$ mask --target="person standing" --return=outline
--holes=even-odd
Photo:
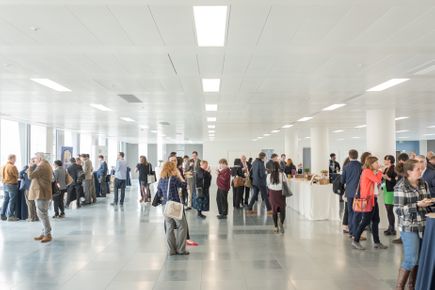
[[[252,181],[251,170],[252,166],[247,160],[246,156],[242,154],[241,158],[242,166],[242,170],[244,174],[245,180],[244,192],[244,196],[242,196],[242,202],[245,207],[247,207],[249,203],[250,190],[252,186]]]
[[[345,195],[347,199],[348,220],[348,224],[349,236],[354,237],[356,233],[357,227],[361,219],[361,214],[353,211],[353,203],[360,179],[361,174],[362,170],[362,166],[358,159],[358,152],[353,149],[348,152],[349,159],[349,163],[343,167],[343,171],[341,177],[341,183],[345,185]]]
[[[31,183],[29,191],[29,200],[34,200],[36,205],[38,218],[41,220],[43,227],[41,235],[34,238],[34,240],[44,243],[52,241],[51,231],[51,227],[48,214],[49,205],[52,198],[52,183],[53,171],[48,161],[44,160],[43,153],[37,153],[35,157],[35,164],[30,164],[28,173]]]
[[[271,205],[273,214],[274,228],[274,233],[280,233],[284,234],[284,223],[286,215],[286,199],[283,193],[283,183],[287,182],[287,178],[281,170],[280,162],[275,162],[273,167],[272,172],[267,175],[267,185],[269,192],[269,201]],[[278,219],[278,211],[279,213],[279,222]]]
[[[280,168],[280,169],[283,173],[285,169],[287,163],[286,156],[285,154],[281,154],[281,158],[279,162]]]
[[[428,185],[428,189],[432,198],[433,196],[435,199],[435,156],[433,156],[427,161],[427,165],[426,169],[423,174],[423,179]]]
[[[70,160],[70,165],[67,169],[68,174],[70,175],[73,180],[73,183],[68,186],[67,191],[67,200],[66,207],[68,208],[70,204],[74,199],[75,195],[77,209],[81,207],[80,203],[80,199],[82,190],[80,174],[83,172],[81,166],[77,164],[77,161],[73,156]]]
[[[115,206],[118,204],[118,200],[119,190],[121,191],[121,196],[119,202],[121,206],[123,206],[125,197],[126,182],[127,176],[127,163],[124,159],[124,152],[119,152],[117,159],[115,170],[115,182],[114,197],[114,201],[110,204]]]
[[[218,189],[216,198],[219,215],[216,217],[219,219],[226,219],[228,214],[228,192],[231,186],[231,171],[228,167],[228,163],[226,159],[220,159],[219,162],[219,167],[217,171],[218,176],[216,181]]]
[[[64,197],[67,188],[66,181],[66,177],[67,173],[66,171],[62,166],[62,161],[58,160],[57,159],[54,163],[54,165],[55,169],[53,173],[54,177],[54,181],[56,184],[59,191],[55,193],[53,193],[53,198],[54,210],[55,214],[52,218],[64,218],[65,216]]]
[[[401,238],[403,245],[403,261],[399,270],[396,289],[404,289],[408,281],[408,289],[415,289],[418,265],[419,254],[422,236],[424,232],[427,210],[432,203],[424,181],[421,179],[422,169],[417,160],[411,159],[403,163],[399,163],[396,168],[397,172],[403,177],[396,185],[394,189],[394,209],[398,217],[399,229]]]
[[[28,176],[27,172],[30,166],[26,165],[25,165],[21,171],[19,172],[21,182],[20,185],[20,190],[23,190],[27,206],[28,214],[28,216],[27,221],[30,222],[39,221],[38,217],[37,216],[35,204],[34,200],[29,200],[28,198],[29,194],[29,190],[31,182],[31,181]]]
[[[331,153],[330,155],[329,166],[329,179],[331,184],[335,179],[337,175],[340,171],[341,170],[340,165],[336,160],[336,155],[335,153]]]
[[[387,247],[380,242],[378,225],[380,221],[378,202],[377,202],[379,186],[382,180],[383,173],[379,170],[380,166],[378,162],[378,157],[371,156],[366,159],[360,181],[360,198],[368,200],[368,205],[372,208],[370,212],[364,212],[362,215],[362,219],[357,228],[352,245],[356,250],[365,250],[365,248],[359,243],[361,234],[367,226],[371,224],[374,246],[375,249],[387,249]]]
[[[231,169],[233,178],[232,184],[233,190],[233,208],[236,209],[240,209],[244,208],[241,205],[242,200],[244,191],[245,190],[244,183],[241,185],[236,184],[236,179],[240,179],[244,180],[245,176],[244,172],[243,171],[241,159],[237,158],[234,161],[234,165]]]
[[[396,174],[398,172],[405,162],[409,160],[409,155],[406,153],[402,153],[397,156],[397,162],[395,170],[396,170]],[[402,240],[400,236],[399,237],[393,240],[392,241],[393,244],[402,244]],[[402,174],[398,174],[397,177],[397,184],[403,177],[403,175]]]
[[[260,191],[262,198],[265,203],[268,212],[268,216],[272,214],[270,205],[267,194],[267,190],[266,177],[267,179],[266,169],[264,164],[264,160],[266,156],[265,152],[261,152],[256,160],[252,163],[252,176],[253,194],[249,203],[248,208],[249,214],[255,214],[255,211],[253,211],[253,207],[254,203],[258,200],[258,195]]]
[[[383,233],[386,235],[396,235],[395,225],[394,204],[394,188],[396,184],[396,179],[397,175],[395,171],[395,159],[393,155],[388,155],[384,157],[384,162],[385,168],[383,174],[384,184],[383,188],[384,194],[384,202],[386,210],[389,223],[389,228]]]
[[[173,162],[165,162],[161,172],[156,195],[162,198],[163,211],[168,201],[181,202],[179,197],[178,190],[186,184],[182,181],[178,170]],[[186,249],[186,243],[188,228],[186,217],[183,211],[182,219],[179,220],[164,216],[165,222],[166,238],[169,256],[178,255],[189,255],[189,253]],[[174,234],[177,230],[177,235]]]
[[[292,176],[296,175],[296,167],[293,163],[292,159],[288,158],[286,164],[284,168],[284,171],[287,177],[288,176]]]
[[[200,162],[200,166],[195,175],[195,185],[196,189],[193,195],[193,207],[198,211],[198,217],[205,219],[207,217],[202,213],[205,211],[209,211],[209,190],[211,183],[212,176],[208,170],[208,162],[204,160]]]
[[[271,156],[270,160],[266,163],[266,167],[267,173],[269,173],[273,170],[274,164],[273,166],[274,162],[279,162],[278,155],[279,154],[273,153]]]
[[[88,205],[92,203],[92,195],[91,190],[93,175],[93,170],[92,163],[87,156],[87,154],[81,154],[80,157],[81,160],[83,165],[83,170],[85,175],[85,179],[83,181],[83,187],[85,196],[85,200],[83,204],[84,205]]]
[[[140,190],[141,196],[140,203],[144,202],[148,202],[152,199],[151,198],[148,179],[148,175],[153,175],[154,173],[152,170],[152,165],[147,160],[145,156],[140,156],[140,158],[139,162],[136,166],[136,172],[139,172],[139,180]]]
[[[185,209],[190,210],[192,206],[192,197],[194,185],[194,178],[193,174],[194,168],[193,169],[194,163],[195,162],[186,155],[183,159],[183,169],[184,175],[186,179],[187,184],[188,198],[187,205]]]
[[[4,198],[2,210],[1,215],[1,220],[13,221],[17,221],[19,220],[16,216],[17,199],[18,191],[18,180],[19,174],[18,170],[15,165],[16,161],[16,155],[10,154],[8,157],[8,162],[4,165],[2,174],[3,178],[3,182]]]
[[[104,159],[104,157],[103,155],[99,155],[99,160],[100,164],[98,169],[97,171],[97,175],[98,181],[100,185],[100,191],[97,196],[98,197],[106,197],[107,191],[107,184],[106,180],[108,171],[108,167],[107,163]]]

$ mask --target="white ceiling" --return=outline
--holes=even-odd
[[[375,0],[354,1],[348,0],[252,1],[114,0],[44,0],[0,0],[0,112],[10,118],[58,127],[117,136],[135,141],[146,136],[152,143],[156,136],[148,130],[159,129],[171,139],[197,141],[207,140],[206,116],[217,116],[216,140],[239,138],[249,140],[302,117],[316,114],[313,120],[296,126],[303,131],[314,125],[325,125],[332,130],[343,129],[343,139],[365,131],[352,128],[365,123],[365,110],[375,108],[395,108],[398,116],[411,117],[397,123],[397,130],[411,130],[397,135],[417,139],[435,130],[425,128],[435,124],[434,104],[435,72],[424,75],[413,74],[435,60],[435,1]],[[222,48],[199,48],[196,44],[192,5],[229,5],[229,15],[226,45]],[[365,93],[366,89],[390,79],[409,76],[410,81],[380,93]],[[59,93],[31,82],[29,78],[49,78],[69,88],[73,92]],[[221,93],[203,94],[200,78],[221,78]],[[135,94],[143,104],[127,104],[117,94]],[[326,106],[344,102],[347,106],[333,112],[319,112]],[[115,111],[107,113],[91,108],[89,103],[102,103]],[[219,111],[213,114],[205,113],[205,103],[218,103]],[[129,123],[118,119],[125,116],[135,119],[138,123]],[[169,122],[171,126],[158,126],[161,121]],[[147,125],[149,129],[140,130],[140,125]],[[30,27],[39,27],[36,33]]]

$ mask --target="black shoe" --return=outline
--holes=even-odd
[[[204,219],[207,217],[201,213],[202,214],[198,214],[198,218],[199,217],[203,219]]]
[[[61,213],[59,216],[59,218],[65,218],[65,213]]]
[[[117,203],[114,203],[114,202],[109,205],[113,206],[117,206]]]
[[[185,210],[188,211],[192,209],[191,207],[186,207]]]
[[[223,215],[217,215],[217,218],[220,219],[225,219],[225,216]]]
[[[55,218],[53,219],[58,218],[59,218],[59,215],[55,215],[51,218]]]
[[[1,220],[6,221],[7,219],[8,218],[4,215],[1,215]]]

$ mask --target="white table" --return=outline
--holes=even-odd
[[[332,188],[332,184],[323,185],[317,184],[312,184],[308,181],[300,179],[290,179],[289,182],[294,196],[287,198],[287,202],[288,206],[296,211],[309,220],[341,220],[339,210],[339,195],[333,193]]]

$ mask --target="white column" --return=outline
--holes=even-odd
[[[310,138],[311,144],[311,172],[314,174],[320,174],[321,170],[327,170],[329,165],[328,161],[330,152],[329,151],[329,147],[328,128],[322,128],[318,127],[316,128],[311,128],[311,140]]]
[[[421,155],[425,155],[425,157],[428,151],[427,140],[420,140],[419,143],[419,154]]]
[[[395,115],[395,110],[392,109],[388,110],[368,110],[366,115],[367,119],[367,128],[366,133],[367,151],[378,158],[382,161],[385,155],[391,155],[395,156],[396,148],[396,140],[395,136],[396,132]]]
[[[53,152],[54,143],[56,142],[56,139],[54,135],[53,128],[49,127],[47,127],[46,130],[46,148],[45,153],[46,153],[50,154],[53,159],[55,158],[55,152]]]

